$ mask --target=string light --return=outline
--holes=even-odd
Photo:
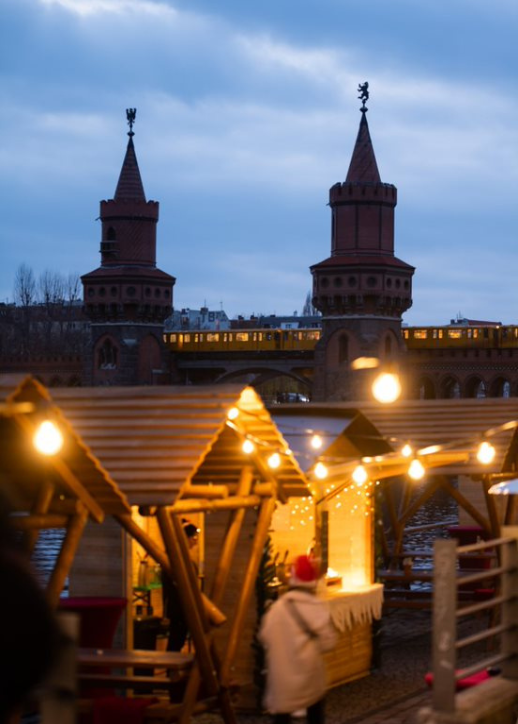
[[[408,474],[411,479],[415,481],[420,480],[424,477],[425,473],[425,469],[421,462],[417,458],[413,458],[408,469]]]
[[[413,450],[409,443],[406,443],[403,447],[401,451],[402,456],[405,457],[409,457],[413,454]]]
[[[227,414],[227,418],[230,420],[235,420],[239,415],[239,410],[237,407],[233,407],[231,408],[230,408]]]
[[[496,451],[493,445],[486,441],[480,443],[476,456],[479,462],[486,465],[491,463],[495,457]]]
[[[376,400],[385,404],[389,404],[397,400],[401,393],[401,386],[398,375],[386,372],[380,374],[375,380],[372,386],[372,392]]]
[[[368,475],[366,470],[362,465],[358,465],[355,469],[352,474],[352,478],[357,485],[360,486],[364,484],[368,480]]]
[[[250,454],[254,452],[256,448],[255,449],[255,444],[248,438],[243,441],[242,446],[242,451],[246,454]]]
[[[273,469],[277,469],[281,464],[281,459],[280,454],[276,452],[269,456],[267,462],[269,466],[269,467]]]
[[[314,434],[311,439],[311,440],[310,444],[312,448],[316,450],[321,448],[323,444],[323,441],[320,435],[316,434]]]

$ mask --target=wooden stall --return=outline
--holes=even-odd
[[[254,389],[232,385],[214,387],[83,388],[54,390],[55,399],[66,412],[67,419],[78,429],[131,504],[133,512],[114,515],[115,519],[146,554],[160,566],[162,576],[171,576],[178,584],[193,643],[194,658],[181,706],[158,704],[160,712],[187,722],[192,712],[207,706],[218,706],[226,722],[235,721],[231,696],[237,687],[245,696],[252,683],[254,663],[252,646],[257,617],[253,602],[257,577],[275,506],[291,497],[309,494],[305,476]],[[195,516],[203,538],[203,591],[194,573],[181,521],[184,516]],[[131,599],[135,582],[132,555],[124,556],[124,543],[111,554],[126,560],[125,593]],[[82,578],[80,555],[71,580]],[[157,707],[150,706],[146,716],[152,720]],[[92,570],[86,574],[90,586]],[[95,565],[103,567],[98,557]]]
[[[63,529],[64,533],[55,561],[46,585],[47,596],[52,605],[57,605],[88,519],[95,525],[102,522],[107,514],[129,515],[130,509],[125,497],[91,453],[87,446],[63,415],[61,410],[51,399],[47,390],[33,378],[22,375],[1,375],[0,380],[0,489],[13,508],[12,524],[24,533],[28,550],[33,551],[42,530]],[[47,455],[38,452],[32,442],[41,422],[54,422],[62,438],[62,445],[57,454]]]

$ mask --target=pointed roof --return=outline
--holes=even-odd
[[[366,116],[366,112],[362,110],[362,116],[356,141],[346,179],[346,183],[372,183],[376,184],[381,183],[381,179],[377,165]]]
[[[129,140],[124,160],[118,182],[115,194],[115,200],[123,200],[128,199],[146,202],[144,190],[141,178],[133,142],[133,132],[129,132]]]

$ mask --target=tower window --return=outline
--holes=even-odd
[[[357,278],[354,276],[349,276],[348,281],[349,286],[351,287],[355,287],[357,284]]]
[[[136,295],[136,288],[132,286],[131,286],[127,288],[127,295],[132,297]]]
[[[327,277],[323,277],[321,280],[321,285],[323,288],[327,288],[329,285],[329,280]]]
[[[334,280],[334,286],[337,287],[341,287],[343,282],[341,277],[335,277]]]
[[[116,232],[114,228],[113,227],[109,227],[107,231],[106,238],[106,240],[111,241],[115,241],[116,239]]]
[[[376,277],[372,276],[369,276],[367,279],[367,286],[371,288],[375,287],[377,285],[377,281]]]

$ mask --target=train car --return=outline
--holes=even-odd
[[[483,326],[451,325],[440,327],[409,327],[402,330],[403,337],[408,350],[431,349],[499,349],[518,347],[518,327],[495,324],[487,324]]]
[[[291,351],[312,351],[321,334],[320,329],[266,329],[211,331],[179,331],[164,333],[164,341],[171,351],[179,353],[229,353],[238,352],[269,353]]]

